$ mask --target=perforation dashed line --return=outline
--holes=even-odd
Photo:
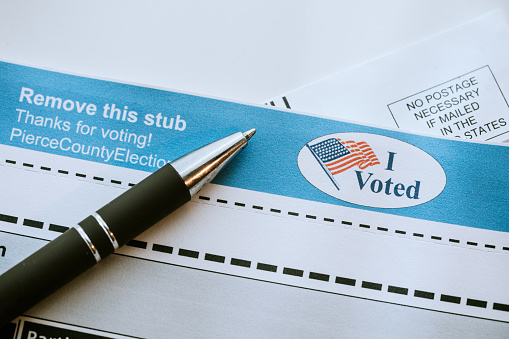
[[[465,305],[480,308],[488,309],[488,302],[484,300],[480,300],[467,297]],[[308,279],[325,282],[330,282],[330,274],[315,272],[309,272]],[[368,281],[362,281],[360,288],[378,291],[382,291],[384,284]],[[245,259],[231,258],[230,265],[246,268],[251,268],[253,262]],[[439,301],[448,303],[461,304],[461,297],[441,293]],[[277,265],[258,262],[256,265],[257,270],[276,273],[278,269]],[[152,251],[169,254],[173,254],[173,247],[154,243],[151,248]],[[187,249],[179,248],[178,255],[190,258],[199,259],[199,251]],[[402,295],[408,295],[409,289],[405,287],[387,285],[387,292]],[[298,277],[304,277],[304,270],[294,268],[284,267],[282,274]],[[224,264],[226,257],[221,255],[206,253],[203,260]],[[334,282],[341,285],[352,286],[356,286],[356,279],[344,277],[336,276]],[[414,297],[432,300],[435,300],[435,293],[433,292],[418,290],[414,290]],[[127,243],[127,246],[145,250],[149,247],[147,242],[138,240],[132,240]],[[30,219],[23,219],[23,225],[38,228],[42,228],[43,222]],[[4,214],[0,214],[0,221],[12,223],[17,223],[17,217]],[[493,303],[493,310],[509,312],[509,305],[501,303]],[[64,232],[70,227],[54,224],[50,224],[49,229],[58,232]]]
[[[433,300],[435,296],[435,293],[426,291],[416,290],[414,292],[414,297],[422,298],[427,299]]]
[[[54,171],[59,174],[64,175],[71,175],[70,171],[66,169],[47,167],[49,166],[39,166],[39,169],[43,172],[49,172]],[[80,178],[85,178],[89,177],[93,180],[97,182],[106,182],[105,178],[98,176],[87,176],[86,174],[77,172],[78,173],[74,173],[74,176]],[[32,169],[36,169],[35,164],[23,162],[21,165],[26,168]],[[5,159],[5,164],[16,165],[18,161],[10,159]],[[109,182],[116,185],[122,185],[122,180],[111,179]],[[127,186],[131,187],[135,185],[134,183],[127,183]]]
[[[451,303],[460,304],[461,300],[461,298],[457,296],[453,296],[449,295],[441,294],[440,301]]]
[[[30,219],[24,219],[23,221],[23,225],[26,226],[42,229],[43,227],[43,223],[42,221],[38,221]]]
[[[173,252],[173,247],[159,244],[153,244],[152,249],[154,251],[163,253],[172,254]]]
[[[269,264],[263,263],[257,263],[257,269],[260,270],[271,272],[277,272],[277,267],[278,266]]]
[[[283,270],[283,274],[299,277],[303,277],[303,275],[304,271],[302,270],[292,268],[284,267]]]
[[[125,245],[132,247],[143,249],[146,249],[147,247],[147,242],[136,240],[132,240],[126,243],[128,244]]]
[[[363,288],[380,291],[382,290],[382,284],[373,282],[363,281],[362,282],[361,287]]]
[[[392,293],[404,295],[408,295],[408,288],[399,287],[397,286],[393,286],[389,285],[387,291],[387,292]]]
[[[225,257],[223,256],[207,253],[206,252],[204,259],[205,260],[220,263],[225,263]]]
[[[453,304],[461,304],[462,297],[448,294],[438,294],[434,292],[416,289],[410,294],[411,288],[387,284],[384,290],[384,284],[371,281],[361,280],[359,287],[363,289],[401,295]],[[254,268],[257,270],[274,273],[278,272],[278,265],[258,262],[253,267],[253,261],[234,257],[230,258],[230,261],[226,261],[226,256],[215,254],[205,253],[203,260],[211,262],[239,267],[242,269],[250,269]],[[306,279],[326,283],[332,282],[336,284],[353,287],[357,286],[357,280],[352,278],[340,276],[332,276],[326,273],[310,271]],[[488,309],[488,301],[471,298],[466,298],[465,306]],[[279,271],[282,274],[299,278],[304,278],[304,270],[295,268],[283,267],[282,271]],[[198,259],[200,251],[180,248],[177,255],[191,258]],[[152,244],[152,251],[173,254],[173,247],[160,244]],[[500,311],[509,312],[509,305],[501,303],[493,303],[492,309]],[[130,241],[129,246],[140,248],[146,248],[146,242],[139,242],[145,244],[145,246],[133,246]]]
[[[235,258],[231,258],[230,263],[232,265],[241,267],[250,268],[251,266],[251,261],[242,259]]]
[[[467,247],[475,247],[487,250],[493,250],[500,249],[504,252],[509,253],[509,246],[497,246],[493,244],[483,244],[476,241],[469,240],[464,243]],[[270,211],[271,213],[283,215],[283,211],[281,209],[269,207],[269,208],[259,205],[251,205],[251,209],[257,211]],[[445,239],[441,236],[435,235],[431,235],[427,238],[437,242],[445,241],[452,244],[461,244],[460,239],[448,238]],[[361,223],[358,225],[359,229],[366,229],[375,230],[379,232],[390,233],[390,229],[386,227],[368,225]],[[104,177],[88,175],[81,173],[74,173],[77,178],[92,178],[92,182],[107,183]],[[317,215],[309,214],[302,214],[306,219],[316,221],[320,220]],[[418,239],[425,239],[428,237],[423,233],[413,232],[411,236]],[[227,205],[231,202],[225,199],[218,198],[214,201],[221,205]],[[23,167],[34,169],[36,165],[26,162],[20,162]],[[337,222],[345,226],[353,226],[353,222],[346,220],[342,220]],[[294,211],[288,211],[287,214],[290,217],[299,217],[301,213]],[[392,232],[397,235],[407,235],[407,231],[396,229]],[[57,169],[56,172],[63,175],[71,175],[69,171],[64,169]],[[233,206],[247,208],[244,202],[234,201]],[[322,221],[329,223],[335,223],[336,219],[329,217],[324,217]],[[200,195],[197,200],[208,201],[212,202],[211,197]],[[112,179],[108,182],[116,186],[122,184],[121,180]],[[5,159],[5,163],[12,165],[16,165],[18,161],[11,159]],[[52,171],[52,167],[40,166],[41,171],[48,172]],[[131,187],[135,185],[134,183],[127,183],[127,186]]]
[[[368,224],[359,223],[358,226],[361,229],[375,229],[380,232],[388,233],[390,232],[389,228],[385,227],[368,225]],[[411,236],[417,239],[426,239],[426,234],[412,231]],[[478,242],[468,241],[464,243],[469,247],[475,247],[482,246]],[[318,216],[310,214],[304,214],[304,218],[312,220],[319,220]],[[434,241],[444,241],[443,237],[435,235],[432,235],[428,238]],[[409,232],[395,228],[394,234],[401,235],[407,235]],[[281,214],[284,212],[280,209],[274,208],[265,208],[273,213]],[[336,219],[324,216],[323,221],[329,223],[334,223]],[[288,211],[287,214],[292,217],[299,217],[300,213],[293,211]],[[449,243],[458,244],[462,242],[458,239],[450,238],[447,239]],[[264,207],[259,205],[251,205],[251,208],[259,211],[264,210]],[[341,225],[353,226],[353,222],[345,220],[341,220]],[[492,244],[484,244],[484,249],[495,249],[498,247]],[[238,207],[246,207],[247,204],[237,201],[232,204]],[[203,196],[199,196],[199,200],[208,201],[212,201],[210,197],[202,195]],[[228,201],[224,199],[216,199],[216,201],[222,205],[228,204]],[[502,251],[509,251],[509,247],[502,247]]]
[[[488,308],[488,302],[484,300],[480,300],[471,298],[466,298],[466,305],[471,307]],[[282,274],[297,277],[304,277],[304,271],[296,268],[283,267]],[[230,265],[247,268],[251,268],[252,262],[248,260],[235,258],[231,258]],[[444,294],[441,294],[439,301],[457,304],[461,304],[461,297]],[[159,244],[153,244],[152,251],[169,254],[173,254],[173,247]],[[205,253],[204,260],[225,264],[226,257],[220,255]],[[356,279],[336,276],[334,282],[346,286],[356,286]],[[330,275],[316,272],[309,272],[309,279],[327,282],[330,280]],[[433,300],[435,299],[435,293],[427,291],[415,290],[413,296],[415,297]],[[360,287],[367,289],[381,291],[383,286],[382,284],[373,282],[362,281]],[[404,295],[408,295],[408,288],[388,285],[387,292]],[[23,225],[39,229],[43,229],[43,222],[31,219],[23,219]],[[186,249],[179,249],[178,255],[198,259],[200,252]],[[261,263],[257,263],[256,269],[271,272],[277,272],[277,265]],[[135,248],[146,250],[148,244],[142,241],[132,240],[126,245]],[[18,217],[5,214],[0,214],[0,221],[17,224]],[[69,227],[55,224],[49,224],[49,230],[61,233],[65,232]],[[509,312],[509,305],[501,303],[493,303],[493,309],[500,311]],[[21,166],[31,169],[35,168],[34,164],[23,162]],[[69,175],[69,171],[61,169],[57,169],[57,174]],[[40,166],[41,171],[48,172],[52,171],[52,167]],[[300,213],[293,211],[287,211],[289,216],[299,217]],[[353,226],[352,221],[341,220],[341,225]],[[16,165],[17,161],[6,158],[5,163],[12,165]],[[235,201],[234,205],[238,207],[246,207],[246,203]],[[97,176],[92,176],[93,180],[97,181],[104,182],[105,178]],[[304,214],[307,219],[317,220],[317,216],[309,214]],[[77,178],[87,178],[87,175],[82,173],[74,173]],[[264,210],[264,207],[259,205],[251,205],[254,210]],[[466,241],[467,246],[478,246],[478,242]],[[275,213],[282,213],[281,209],[269,208],[269,211]],[[388,232],[388,228],[382,227],[377,227],[376,231]],[[441,241],[442,237],[434,235],[430,237],[432,240]],[[485,248],[495,249],[497,247],[492,244],[484,244]],[[111,179],[110,182],[117,185],[122,184],[120,180]],[[448,241],[452,243],[460,243],[459,239],[449,238]],[[203,196],[199,196],[199,200],[210,201],[210,197]],[[228,204],[228,200],[218,199],[216,201],[221,204]],[[408,232],[401,230],[395,230],[394,233],[404,235]],[[424,238],[424,234],[417,233],[412,233],[414,237]],[[371,225],[359,224],[359,228],[371,228]],[[333,218],[324,218],[323,220],[329,222],[335,222]],[[509,251],[509,246],[503,246],[502,251]],[[128,183],[128,187],[136,184]]]
[[[0,214],[0,221],[9,222],[7,223],[12,223],[16,224],[18,220],[18,217],[13,216],[4,214]]]
[[[63,226],[55,224],[50,224],[49,226],[49,230],[51,231],[60,232],[58,233],[63,233],[69,229],[69,227],[65,226]]]
[[[180,256],[184,256],[186,257],[198,259],[199,255],[199,253],[200,252],[191,250],[180,248],[178,252],[179,257]]]

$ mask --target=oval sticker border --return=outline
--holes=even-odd
[[[301,173],[308,182],[321,191],[340,200],[362,206],[381,208],[402,208],[416,206],[431,201],[442,193],[445,188],[447,180],[445,172],[439,162],[429,154],[421,149],[409,143],[390,137],[375,134],[356,132],[342,132],[322,136],[309,141],[300,151],[297,158],[298,167]]]

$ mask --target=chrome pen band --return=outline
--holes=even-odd
[[[80,225],[77,225],[73,228],[77,231],[84,241],[89,248],[94,257],[96,261],[97,262],[101,261],[101,257],[97,249],[92,242],[86,233]]]
[[[92,215],[96,220],[97,222],[107,235],[110,241],[113,246],[114,250],[117,250],[119,247],[119,245],[114,234],[109,228],[107,224],[100,215],[97,212]]]

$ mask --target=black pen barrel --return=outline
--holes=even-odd
[[[119,247],[121,247],[140,234],[190,200],[191,196],[188,188],[179,174],[171,164],[166,164],[148,177],[137,184],[127,191],[98,210],[97,213],[103,220],[115,236]],[[86,228],[81,222],[80,224],[85,230]]]
[[[170,164],[167,164],[98,210],[93,216],[89,216],[79,223],[77,228],[72,228],[0,276],[0,326],[4,325],[42,300],[126,243],[168,215],[191,199],[189,191],[182,178]]]
[[[256,131],[253,129],[243,133],[239,132],[206,145],[176,160],[171,164],[167,164],[116,198],[48,244],[0,276],[0,328],[113,252],[183,205],[218,173],[220,169],[241,151]]]
[[[76,229],[72,228],[3,274],[0,280],[0,326],[4,325],[73,279],[96,263],[94,256]]]

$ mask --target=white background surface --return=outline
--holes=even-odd
[[[502,0],[410,0],[318,1],[164,1],[50,1],[0,0],[0,59],[91,76],[132,82],[256,103],[322,78],[333,73],[372,59],[498,8],[509,16],[509,2]]]
[[[296,1],[255,1],[251,2],[227,1],[216,2],[204,1],[42,1],[0,0],[0,59],[91,76],[150,85],[257,103],[336,72],[367,61],[498,8],[509,16],[509,2],[502,0],[421,0],[300,2]],[[361,302],[361,306],[342,320],[351,334],[361,327],[365,335],[384,333],[381,329],[396,331],[403,337],[408,337],[411,327],[416,335],[433,337],[440,333],[446,336],[456,331],[475,336],[480,329],[494,336],[507,329],[499,323],[483,323],[478,320],[429,312],[429,322],[419,322],[422,312],[413,309],[400,311],[391,306]],[[309,309],[317,309],[316,319],[325,323],[334,321],[332,309],[340,306],[350,310],[353,303],[349,297],[322,309],[325,297],[312,295],[306,299],[313,303]],[[354,323],[357,314],[362,314],[361,319],[373,319],[384,312],[379,322],[388,321],[384,327]],[[182,271],[159,274],[182,274],[184,281],[199,281],[200,271]],[[150,277],[151,267],[140,266],[137,271],[141,277]],[[281,289],[270,285],[268,295],[281,295]],[[128,281],[122,266],[115,278]],[[230,319],[236,319],[240,314],[232,314]],[[90,281],[100,281],[91,276]]]

